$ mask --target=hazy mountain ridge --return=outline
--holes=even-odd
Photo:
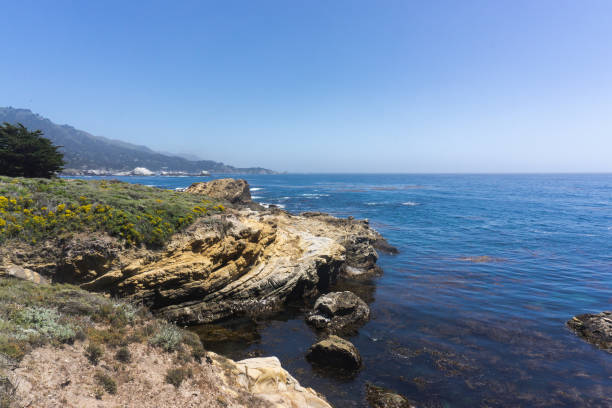
[[[61,150],[64,154],[66,163],[65,169],[89,170],[98,169],[105,170],[128,171],[138,167],[144,167],[153,171],[181,171],[193,173],[198,173],[203,170],[220,173],[249,173],[266,174],[275,172],[262,168],[238,168],[210,160],[190,160],[174,155],[158,153],[147,147],[91,134],[68,125],[59,125],[46,118],[27,109],[21,109],[9,107],[0,107],[0,123],[7,122],[13,124],[20,123],[31,130],[42,130],[45,136],[55,144],[61,146]]]

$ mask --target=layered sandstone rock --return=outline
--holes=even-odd
[[[278,310],[286,301],[313,298],[327,291],[339,276],[346,273],[362,276],[376,272],[377,247],[386,241],[364,221],[336,218],[320,212],[295,215],[279,210],[255,210],[238,205],[222,214],[201,218],[181,233],[174,235],[166,247],[160,250],[142,248],[126,248],[116,239],[99,233],[79,234],[42,245],[38,248],[0,249],[3,265],[14,265],[37,272],[53,281],[79,284],[85,289],[105,292],[115,296],[131,298],[148,306],[156,313],[180,324],[210,323],[234,316],[259,315]],[[216,180],[217,184],[230,185],[232,181]]]
[[[194,183],[184,191],[188,193],[205,195],[209,197],[222,200],[227,201],[233,204],[245,204],[251,202],[251,196],[248,181],[241,179],[236,179],[229,178],[225,179],[219,179],[206,182]]]

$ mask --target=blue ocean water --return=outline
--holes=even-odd
[[[303,385],[313,386],[338,407],[364,407],[364,383],[370,382],[396,390],[424,407],[612,407],[612,355],[593,347],[571,333],[564,325],[573,315],[612,309],[612,174],[569,175],[295,175],[241,176],[249,181],[255,201],[278,205],[292,212],[323,211],[343,217],[367,218],[401,253],[395,256],[382,255],[379,262],[384,271],[383,276],[352,288],[370,303],[373,318],[350,340],[358,347],[364,360],[364,369],[352,378],[335,378],[312,370],[303,355],[316,338],[299,313],[285,313],[270,321],[250,323],[253,335],[226,347],[225,351],[236,357],[255,354],[276,355]],[[199,178],[129,177],[124,180],[166,188],[185,187]]]

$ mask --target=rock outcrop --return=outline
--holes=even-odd
[[[346,250],[346,261],[343,267],[342,274],[348,277],[359,279],[368,278],[381,273],[380,269],[376,264],[378,257],[377,249],[382,252],[393,254],[397,254],[397,249],[389,244],[378,232],[370,228],[368,220],[358,220],[351,217],[344,219],[337,218],[325,213],[315,212],[305,212],[300,215],[314,221],[315,220],[326,226],[330,229],[334,231],[334,239],[342,245]]]
[[[581,337],[590,343],[612,354],[612,311],[605,311],[598,314],[583,314],[574,317],[567,322],[567,325]]]
[[[219,179],[206,182],[201,182],[193,184],[184,191],[195,194],[202,194],[212,198],[223,200],[233,204],[245,204],[251,202],[251,196],[248,181],[241,179],[236,179],[229,178],[225,179]]]
[[[4,267],[0,267],[0,276],[8,276],[19,279],[28,281],[39,284],[43,284],[48,283],[48,280],[43,277],[39,274],[29,269],[14,265],[9,265]]]
[[[335,335],[332,335],[327,338],[311,346],[306,355],[307,360],[317,365],[322,366],[351,371],[359,369],[362,362],[360,354],[354,345],[350,342]]]
[[[366,397],[371,408],[415,408],[415,405],[406,398],[388,389],[370,384],[366,384]]]
[[[283,369],[277,357],[264,357],[247,359],[236,362],[224,358],[213,353],[210,353],[213,366],[217,365],[222,368],[225,374],[223,381],[228,388],[237,386],[249,392],[268,403],[270,407],[277,408],[291,407],[296,408],[331,408],[331,406],[324,398],[311,388],[302,387],[296,379]]]
[[[306,320],[311,325],[320,330],[326,330],[331,333],[345,333],[355,329],[369,319],[370,310],[367,304],[356,295],[348,290],[341,292],[333,292],[320,296],[315,303],[312,312],[307,315]]]
[[[174,235],[163,249],[127,248],[117,239],[100,233],[77,234],[42,243],[37,248],[25,244],[18,248],[0,247],[0,257],[3,265],[13,265],[32,270],[53,281],[78,284],[85,289],[104,292],[114,296],[130,298],[147,306],[154,312],[180,324],[188,325],[214,322],[237,316],[258,316],[279,310],[287,301],[312,299],[327,291],[343,272],[363,276],[377,271],[375,245],[385,241],[366,221],[336,218],[322,213],[293,215],[281,210],[253,209],[249,206],[237,205],[223,213],[200,218],[184,231]],[[227,200],[247,200],[248,185],[231,180],[216,180],[191,189],[213,195],[212,184],[226,192],[225,186],[240,184]]]

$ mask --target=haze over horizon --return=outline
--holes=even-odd
[[[568,172],[612,172],[612,1],[537,1],[490,2],[484,0],[459,2],[353,1],[313,2],[123,2],[17,1],[3,3],[4,21],[0,27],[5,63],[0,65],[0,106],[27,108],[59,124],[67,124],[90,133],[150,147],[154,150],[193,154],[239,167],[259,166],[289,172],[497,173]]]

